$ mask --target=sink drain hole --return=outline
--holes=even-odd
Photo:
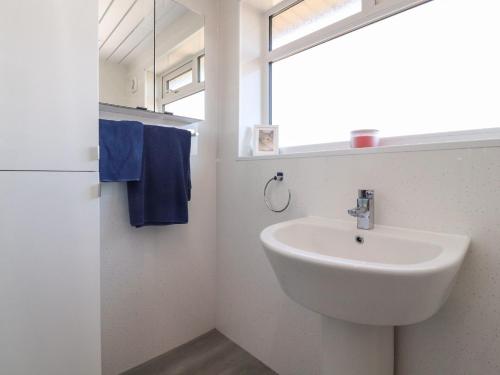
[[[364,242],[364,238],[361,236],[357,236],[356,235],[355,240],[358,244],[363,244]]]

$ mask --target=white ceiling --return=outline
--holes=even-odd
[[[160,73],[169,70],[190,58],[204,49],[204,28],[201,28],[185,39],[179,44],[170,49],[164,54],[157,56],[156,67],[156,71]]]
[[[109,62],[126,65],[132,62],[135,58],[151,51],[153,55],[154,43],[153,33],[154,27],[154,0],[99,0],[99,58]],[[157,33],[170,25],[190,11],[183,6],[171,0],[156,0]]]

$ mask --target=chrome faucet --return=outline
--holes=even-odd
[[[352,209],[348,209],[348,214],[352,216],[357,218],[357,228],[366,230],[373,229],[374,225],[374,190],[364,190],[360,189],[358,192],[357,207]]]

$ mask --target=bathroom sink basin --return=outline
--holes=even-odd
[[[335,318],[354,323],[382,326],[407,325],[423,321],[435,314],[445,302],[452,288],[458,271],[466,254],[470,240],[468,236],[436,233],[377,225],[374,230],[358,230],[355,223],[316,217],[306,217],[269,226],[261,232],[261,239],[268,258],[285,293],[298,303],[327,317]]]

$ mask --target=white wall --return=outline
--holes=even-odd
[[[99,60],[99,102],[104,103],[132,107],[130,108],[143,107],[153,111],[153,91],[154,91],[152,78],[153,78],[152,72],[148,72],[144,65],[139,65],[127,66],[105,61],[106,60]],[[137,89],[132,93],[131,86],[134,77],[137,81]],[[151,76],[150,82],[147,81],[147,73]],[[149,94],[147,98],[146,92]]]
[[[103,103],[113,104],[117,105],[130,106],[129,99],[130,88],[128,86],[129,81],[128,80],[127,71],[126,67],[118,64],[107,62],[104,60],[99,60],[99,101]]]
[[[217,73],[218,50],[216,17],[217,11],[216,1],[187,0],[182,3],[205,16],[207,69],[206,91],[207,118],[199,127],[198,155],[191,158],[193,187],[189,225],[135,229],[128,224],[128,209],[125,184],[109,183],[103,186],[101,202],[102,320],[103,374],[113,375],[149,360],[214,328],[215,324],[215,262],[216,250],[215,227],[215,200],[216,174],[215,170],[217,121]]]
[[[267,112],[265,100],[266,96],[262,94],[267,86],[267,82],[268,72],[263,69],[264,64],[262,60],[262,56],[267,47],[265,30],[266,26],[261,10],[248,2],[241,2],[240,27],[239,37],[240,43],[240,59],[239,64],[241,64],[239,88],[239,125],[240,129],[239,138],[240,149],[239,154],[246,156],[252,155],[251,141],[253,136],[253,126],[256,124],[267,124],[269,120],[266,115]]]
[[[498,323],[500,304],[500,219],[495,199],[500,181],[500,148],[483,148],[456,150],[376,154],[251,161],[236,161],[238,140],[238,1],[223,1],[220,14],[225,14],[221,27],[223,49],[220,54],[220,99],[221,103],[217,176],[217,328],[282,375],[318,375],[320,344],[320,320],[318,315],[306,310],[290,300],[281,290],[258,239],[259,232],[269,224],[306,215],[317,215],[350,220],[345,211],[354,205],[358,187],[372,188],[376,190],[377,223],[420,229],[469,234],[473,239],[471,249],[450,299],[441,311],[429,321],[399,330],[398,347],[398,375],[416,375],[497,374],[500,370],[500,327]],[[285,172],[286,182],[293,192],[293,204],[285,214],[275,214],[268,211],[262,199],[262,189],[265,182],[278,170]]]

